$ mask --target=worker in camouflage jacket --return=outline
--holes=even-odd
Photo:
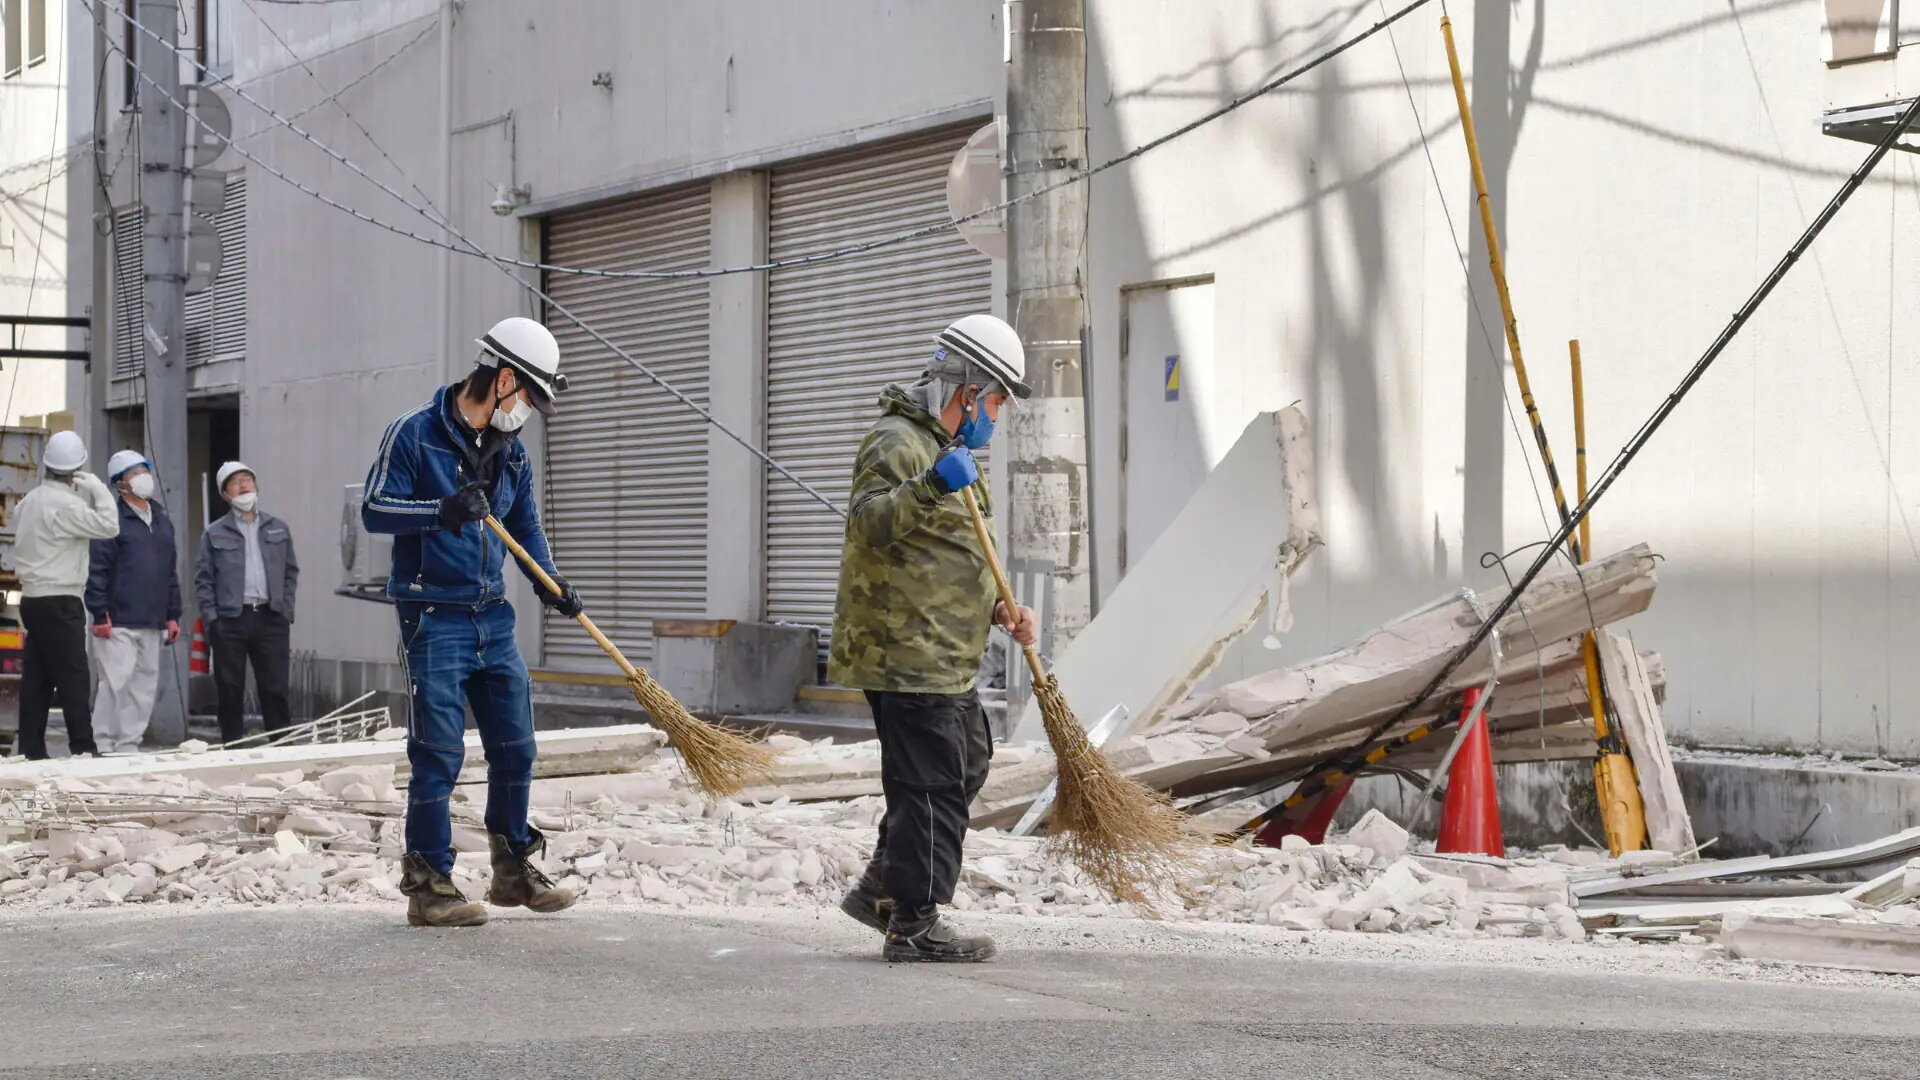
[[[880,742],[885,809],[874,854],[860,882],[841,902],[844,912],[886,934],[883,954],[888,961],[980,961],[993,956],[990,938],[959,935],[937,912],[954,894],[971,803],[985,781],[993,742],[975,686],[991,622],[1005,628],[1023,645],[1035,641],[1034,613],[1022,606],[1011,613],[995,599],[995,582],[960,493],[981,478],[972,452],[988,445],[998,413],[1010,397],[1028,397],[1022,344],[1010,326],[987,314],[957,320],[937,337],[935,355],[918,383],[888,387],[880,399],[882,415],[861,444],[855,463],[830,657],[832,681],[865,691]],[[973,488],[985,506],[983,485]]]

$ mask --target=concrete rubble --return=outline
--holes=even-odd
[[[339,767],[310,777],[299,768],[262,773],[218,787],[183,776],[53,777],[0,791],[0,905],[31,907],[190,903],[298,903],[395,901],[404,803],[392,762]],[[535,781],[533,820],[549,836],[549,869],[563,884],[582,889],[590,901],[690,907],[719,904],[756,907],[834,901],[862,871],[882,804],[877,796],[706,803],[693,792],[671,757],[653,756],[630,772]],[[1500,860],[1412,852],[1406,831],[1375,813],[1342,839],[1318,846],[1294,838],[1281,848],[1219,847],[1208,850],[1202,872],[1181,896],[1164,898],[1158,916],[1207,922],[1264,924],[1287,929],[1585,939],[1569,900],[1568,867],[1544,858]],[[956,909],[1119,918],[1147,913],[1109,902],[1079,871],[1048,856],[1042,841],[987,829],[971,835]],[[871,743],[837,746],[775,735],[794,783],[802,788],[874,768],[878,749]],[[471,895],[483,893],[489,872],[478,788],[461,788],[454,801],[456,882]]]

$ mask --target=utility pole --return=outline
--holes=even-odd
[[[1008,567],[1020,598],[1035,607],[1041,623],[1040,652],[1050,655],[1073,639],[1090,619],[1092,604],[1090,504],[1085,378],[1087,184],[1071,184],[1011,208],[1008,218],[1010,320],[1024,343],[1033,396],[1009,410]],[[1085,0],[1012,0],[1006,6],[1009,72],[1006,164],[1009,196],[1017,198],[1065,179],[1087,166]],[[1009,718],[1016,726],[1028,696],[1028,677],[1022,665],[1009,664]]]
[[[139,116],[144,298],[143,348],[146,427],[151,444],[147,449],[157,469],[160,497],[176,523],[176,568],[185,594],[192,579],[185,538],[189,503],[186,352],[183,329],[186,276],[185,166],[186,120],[180,106],[176,0],[138,0],[136,18],[146,33],[136,35]],[[185,737],[186,704],[178,691],[185,686],[188,648],[185,640],[163,651],[161,687],[149,728],[160,743],[175,744]],[[98,445],[90,448],[95,463],[103,463],[112,448]]]

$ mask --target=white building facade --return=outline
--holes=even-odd
[[[295,646],[318,655],[344,690],[392,682],[395,637],[388,609],[335,594],[344,488],[361,480],[384,425],[470,365],[473,338],[504,314],[542,316],[556,330],[577,385],[556,424],[535,433],[556,557],[613,636],[644,659],[654,618],[825,622],[839,553],[839,520],[487,260],[433,246],[451,227],[491,252],[575,268],[665,270],[742,265],[847,247],[943,220],[946,165],[966,137],[1005,109],[1003,5],[976,0],[802,4],[467,0],[448,14],[436,0],[293,5],[205,0],[185,39],[208,64],[356,168],[224,89],[242,155],[228,150],[223,277],[189,309],[196,475],[236,453],[260,471],[266,505],[293,525],[305,568]],[[1506,364],[1438,22],[1431,4],[1296,82],[1091,182],[1089,410],[1096,585],[1110,591],[1255,412],[1301,401],[1315,425],[1327,545],[1295,584],[1296,629],[1279,655],[1243,650],[1225,674],[1301,659],[1450,588],[1499,584],[1480,558],[1543,538],[1552,509]],[[1595,513],[1597,549],[1647,541],[1665,556],[1659,599],[1630,629],[1667,659],[1669,727],[1703,741],[1920,754],[1920,676],[1903,658],[1920,644],[1920,461],[1899,423],[1920,369],[1898,302],[1919,266],[1898,239],[1920,207],[1912,157],[1889,159]],[[1817,0],[1609,6],[1482,1],[1453,6],[1528,364],[1565,480],[1573,482],[1567,340],[1582,341],[1595,471],[1648,415],[1868,148],[1821,132],[1832,93]],[[916,372],[938,327],[969,310],[1005,313],[1005,271],[946,234],[792,269],[668,281],[517,271],[702,407],[837,501],[879,385]],[[1091,158],[1113,158],[1364,30],[1393,7],[1216,0],[1087,0]],[[82,156],[77,190],[97,228],[70,232],[66,310],[97,310],[93,377],[65,405],[137,435],[141,392],[124,247],[136,171],[107,156],[104,192]],[[523,645],[543,670],[603,672],[596,648],[568,624],[525,618]],[[73,3],[69,115],[90,118],[105,6]],[[124,145],[124,78],[102,91],[102,146]]]

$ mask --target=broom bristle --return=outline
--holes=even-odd
[[[1058,778],[1048,845],[1078,865],[1116,900],[1150,907],[1194,867],[1198,855],[1197,832],[1168,796],[1118,772],[1088,737],[1050,674],[1033,688],[1055,756]]]
[[[769,780],[775,755],[771,749],[739,733],[699,720],[644,671],[629,677],[630,689],[674,747],[700,787],[712,797],[732,796],[746,787]]]

